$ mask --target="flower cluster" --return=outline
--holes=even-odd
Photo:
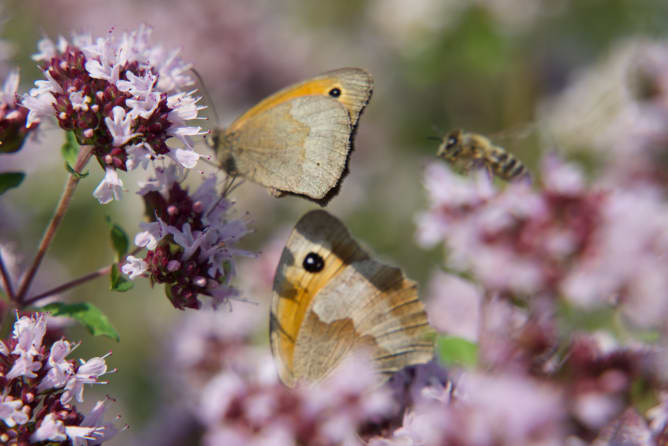
[[[135,245],[148,249],[144,259],[129,255],[121,270],[133,279],[139,276],[148,276],[153,284],[158,283],[165,284],[167,296],[176,308],[200,308],[199,295],[211,296],[214,308],[238,292],[230,286],[230,280],[235,274],[234,256],[252,256],[253,254],[235,247],[238,240],[249,232],[248,224],[242,219],[231,219],[229,215],[233,203],[216,190],[216,177],[212,175],[205,179],[193,195],[181,186],[183,173],[177,165],[171,164],[167,169],[157,168],[155,177],[151,178],[139,191],[145,202],[150,223],[141,223],[143,231],[135,236]]]
[[[445,387],[438,392],[424,393],[414,408],[405,414],[402,426],[386,438],[375,438],[368,444],[372,446],[437,445],[564,445],[561,426],[566,414],[557,388],[533,379],[514,375],[493,376],[480,373],[472,373],[463,376],[453,387]]]
[[[98,357],[78,363],[67,358],[74,348],[68,340],[46,341],[47,323],[45,314],[20,317],[15,323],[11,338],[0,342],[0,387],[4,390],[0,399],[0,443],[5,444],[35,444],[39,443],[85,445],[89,440],[98,444],[110,439],[118,430],[111,424],[105,424],[103,419],[106,401],[99,401],[90,413],[82,415],[73,404],[73,400],[82,403],[85,384],[104,384],[97,379],[108,372],[104,357]]]
[[[278,382],[274,370],[256,370],[250,373],[231,370],[226,370],[210,381],[202,393],[198,414],[206,429],[204,445],[237,444],[260,445],[268,444],[283,445],[305,444],[318,445],[362,445],[358,432],[369,424],[378,423],[394,411],[391,394],[384,388],[371,392],[377,378],[369,361],[357,356],[352,356],[325,381],[308,388],[291,389]],[[271,358],[263,357],[264,364],[271,364]]]
[[[443,241],[447,250],[446,266],[468,277],[438,271],[429,288],[432,300],[428,305],[430,319],[437,329],[477,342],[479,370],[453,373],[454,389],[446,398],[421,402],[404,418],[404,425],[382,444],[567,444],[615,444],[623,438],[633,438],[636,444],[648,444],[666,434],[665,405],[659,405],[649,412],[640,411],[656,403],[668,385],[665,344],[647,342],[649,332],[654,338],[664,330],[668,311],[668,257],[668,207],[660,194],[644,182],[612,188],[605,181],[588,187],[580,170],[575,166],[547,156],[541,167],[540,182],[535,190],[524,184],[510,184],[498,190],[481,171],[471,178],[458,176],[443,163],[429,165],[425,177],[432,208],[418,217],[418,240],[427,245]],[[506,407],[509,400],[517,402],[510,411]]]
[[[609,56],[582,71],[566,89],[557,96],[544,103],[541,112],[541,121],[546,139],[557,143],[561,149],[580,153],[583,158],[594,161],[597,168],[601,167],[602,179],[613,185],[636,185],[643,183],[666,188],[668,184],[666,148],[668,141],[668,83],[665,78],[668,67],[668,44],[664,41],[656,41],[643,38],[634,38],[623,41],[611,49]]]
[[[106,38],[94,39],[88,34],[75,35],[70,43],[61,37],[57,44],[46,38],[39,42],[40,52],[32,57],[39,63],[47,80],[36,81],[36,86],[23,98],[23,103],[30,111],[27,118],[28,127],[42,117],[55,116],[61,128],[74,132],[79,143],[92,146],[94,155],[105,170],[105,178],[93,194],[102,204],[119,198],[123,185],[117,174],[117,170],[126,171],[141,166],[145,169],[152,160],[166,156],[187,168],[193,168],[199,157],[193,148],[189,137],[203,133],[200,128],[187,125],[186,121],[196,119],[201,108],[192,92],[181,91],[194,83],[186,72],[190,67],[178,57],[177,52],[167,53],[160,47],[149,46],[150,29],[142,26],[137,31],[117,37],[112,31]],[[174,149],[165,142],[172,137],[178,138],[183,147]]]
[[[509,445],[618,444],[622,438],[634,438],[632,445],[663,444],[658,440],[668,432],[668,413],[665,401],[649,410],[646,418],[634,404],[656,404],[650,389],[661,388],[651,370],[653,357],[640,349],[621,348],[598,336],[580,335],[575,338],[564,357],[563,362],[540,371],[523,368],[509,356],[487,371],[456,371],[447,386],[426,388],[404,416],[403,425],[384,438],[376,438],[369,444],[374,446],[459,444],[466,445]],[[506,339],[505,344],[514,344],[516,354],[527,337],[523,339]]]
[[[413,379],[407,375],[389,387],[377,388],[378,377],[368,357],[361,352],[354,354],[338,368],[323,382],[306,387],[288,388],[280,382],[267,348],[252,345],[251,341],[257,334],[258,321],[266,327],[266,314],[246,304],[235,305],[233,314],[217,311],[200,311],[185,314],[184,322],[175,333],[167,362],[163,368],[172,384],[190,401],[191,410],[204,429],[203,444],[293,445],[298,444],[321,445],[361,445],[361,438],[368,438],[378,433],[390,421],[400,417],[397,413],[413,388],[408,388]],[[417,372],[421,377],[426,373]]]
[[[459,177],[440,163],[429,166],[426,173],[426,184],[432,201],[431,210],[419,217],[419,239],[425,246],[444,240],[449,251],[448,266],[461,271],[470,271],[487,290],[517,296],[542,294],[553,296],[563,295],[584,307],[620,303],[628,309],[628,314],[640,323],[649,326],[658,324],[668,309],[665,291],[668,287],[668,259],[662,254],[668,251],[668,210],[657,194],[647,189],[633,189],[587,188],[577,167],[549,157],[542,165],[542,190],[534,191],[525,184],[512,184],[501,191],[494,189],[486,176],[480,174],[473,179]]]
[[[20,102],[17,92],[19,84],[19,76],[18,71],[11,71],[4,83],[2,91],[0,93],[0,153],[10,153],[18,151],[22,146],[28,134],[36,129],[39,123],[34,121],[27,124],[28,109],[23,106]]]
[[[567,171],[569,166],[550,164],[545,192],[541,194],[534,192],[527,184],[513,183],[501,192],[493,189],[489,177],[479,174],[473,179],[458,176],[440,162],[428,166],[425,182],[431,198],[432,210],[420,218],[419,240],[426,245],[445,239],[448,248],[450,265],[459,270],[471,270],[487,289],[506,293],[531,294],[553,290],[567,272],[571,259],[586,250],[598,222],[605,197],[602,193],[583,192],[577,172]]]

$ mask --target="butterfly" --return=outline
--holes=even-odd
[[[427,362],[433,358],[433,332],[428,322],[424,307],[418,297],[417,284],[405,277],[400,269],[380,263],[369,256],[352,237],[342,222],[322,209],[306,213],[297,223],[288,239],[275,274],[270,319],[270,342],[280,378],[287,385],[292,387],[302,382],[314,382],[325,378],[349,353],[358,348],[365,348],[370,351],[381,377],[387,377],[406,366]]]
[[[213,132],[213,145],[222,169],[232,176],[241,176],[269,189],[272,194],[278,197],[288,194],[302,196],[325,206],[338,191],[342,181],[348,172],[348,163],[358,122],[361,114],[371,97],[373,86],[372,76],[361,68],[343,68],[322,74],[285,88],[264,99],[225,128]]]

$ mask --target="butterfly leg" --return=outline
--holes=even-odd
[[[229,195],[233,191],[240,186],[243,182],[241,178],[238,174],[234,173],[235,174],[230,174],[226,175],[223,185],[222,196],[225,197]]]

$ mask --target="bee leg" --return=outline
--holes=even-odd
[[[483,158],[476,158],[470,162],[470,165],[471,169],[479,170],[483,170],[484,169],[487,173],[488,177],[490,181],[493,181],[493,173],[490,166],[486,163],[485,162]]]
[[[492,182],[493,182],[494,178],[494,173],[491,166],[489,164],[485,164],[485,169],[487,173],[489,181]]]

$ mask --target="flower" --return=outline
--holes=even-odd
[[[93,146],[93,154],[105,171],[105,178],[95,191],[94,195],[102,205],[119,198],[122,184],[117,172],[130,170],[140,166],[146,168],[150,162],[168,157],[186,168],[193,168],[200,156],[194,151],[190,137],[203,134],[201,128],[188,125],[187,121],[198,118],[198,112],[204,107],[196,105],[199,99],[193,96],[194,91],[182,91],[194,83],[186,71],[191,68],[174,53],[166,53],[162,48],[149,46],[150,29],[141,25],[138,30],[118,36],[111,31],[105,38],[94,39],[88,34],[74,35],[71,43],[60,37],[57,45],[45,37],[38,45],[40,52],[32,57],[38,61],[47,80],[37,81],[34,88],[22,99],[29,112],[26,121],[30,124],[46,117],[55,117],[62,129],[74,132],[79,143]],[[172,137],[178,139],[182,147],[170,147],[165,142]]]
[[[579,256],[562,283],[561,289],[568,298],[582,307],[590,307],[602,301],[614,300],[619,303],[626,316],[638,326],[653,327],[662,324],[668,311],[668,277],[665,273],[668,269],[668,259],[665,254],[668,250],[668,208],[658,191],[641,187],[618,189],[610,193],[601,211],[598,227],[592,234],[592,241],[586,252]]]
[[[429,298],[427,302],[427,313],[431,324],[436,330],[467,339],[473,341],[477,340],[480,307],[482,303],[482,290],[470,282],[456,276],[438,271],[432,275],[428,289]]]
[[[668,45],[665,40],[654,40],[642,37],[625,39],[616,44],[603,59],[595,62],[581,71],[562,93],[544,103],[540,110],[542,127],[546,137],[563,150],[583,152],[589,157],[594,156],[603,183],[617,186],[647,184],[665,188],[668,184],[666,175],[665,144],[668,139],[668,85],[666,81],[668,69]]]
[[[444,240],[449,251],[448,265],[456,270],[472,272],[488,290],[517,295],[529,295],[544,292],[556,294],[559,283],[569,271],[571,259],[586,251],[591,243],[597,222],[601,217],[606,195],[603,191],[581,189],[582,181],[577,171],[555,158],[548,158],[543,165],[544,190],[536,193],[525,183],[512,183],[502,190],[495,190],[480,173],[472,179],[459,177],[442,163],[435,163],[429,166],[426,173],[426,186],[430,196],[431,210],[418,216],[417,239],[425,246]],[[443,191],[454,191],[450,195]]]
[[[425,244],[444,243],[447,251],[446,270],[460,272],[459,276],[437,272],[429,285],[433,301],[428,303],[430,321],[437,327],[477,341],[477,370],[450,369],[449,374],[455,389],[448,393],[434,389],[422,395],[433,397],[420,402],[404,416],[403,425],[386,438],[373,439],[372,445],[475,444],[607,444],[611,443],[652,444],[665,436],[665,405],[659,405],[646,415],[637,410],[637,401],[655,401],[666,385],[665,321],[668,314],[667,294],[668,208],[661,185],[643,179],[614,184],[595,178],[588,181],[579,166],[548,154],[541,163],[540,181],[535,189],[513,183],[481,194],[479,178],[459,178],[440,163],[429,166],[425,176],[431,203],[429,210],[418,217],[418,240]],[[664,336],[656,343],[650,342],[645,333]]]
[[[106,204],[115,199],[119,199],[121,196],[123,184],[122,180],[120,179],[116,170],[112,168],[105,168],[105,176],[102,182],[98,185],[92,195],[102,204]]]
[[[275,372],[271,374],[271,379],[262,378],[258,372],[242,373],[229,369],[212,379],[202,393],[196,414],[205,427],[204,444],[215,444],[222,439],[240,441],[244,444],[263,445],[272,437],[279,444],[362,445],[358,432],[367,424],[379,422],[394,411],[390,393],[386,388],[372,390],[376,377],[370,361],[353,354],[324,382],[305,388],[290,389],[278,382]],[[266,355],[264,360],[270,362]]]
[[[0,95],[0,153],[11,153],[20,150],[28,134],[37,129],[39,121],[27,122],[28,110],[20,101],[17,93],[19,84],[19,74],[17,70],[12,70],[5,80]]]
[[[493,375],[478,373],[466,373],[458,378],[455,387],[454,399],[442,401],[424,397],[404,416],[403,425],[385,439],[375,438],[368,444],[375,446],[408,445],[406,446],[455,444],[470,445],[553,445],[564,444],[565,437],[561,425],[567,415],[557,388],[526,377],[513,375]],[[513,405],[511,410],[508,405],[511,400]]]
[[[216,176],[208,176],[192,195],[180,186],[179,168],[173,164],[166,169],[156,168],[156,175],[144,184],[140,190],[153,221],[140,226],[145,230],[135,235],[135,245],[148,248],[144,259],[130,255],[120,269],[132,279],[142,276],[148,276],[152,283],[165,283],[167,296],[175,307],[181,309],[187,308],[200,309],[201,303],[198,296],[203,295],[211,297],[214,308],[239,294],[229,283],[236,272],[234,261],[235,256],[255,256],[249,252],[235,247],[238,241],[251,230],[243,219],[230,219],[229,214],[233,203],[216,191]]]
[[[104,402],[99,402],[90,414],[84,417],[70,401],[75,395],[78,402],[83,402],[83,384],[102,383],[97,379],[108,371],[104,358],[96,358],[76,364],[73,360],[65,359],[72,351],[71,343],[63,339],[45,342],[46,325],[46,314],[40,313],[30,316],[22,316],[16,320],[11,338],[0,341],[0,385],[3,390],[0,399],[0,440],[4,443],[30,444],[37,443],[86,445],[90,439],[98,444],[112,437],[118,431],[112,424],[103,422]]]

